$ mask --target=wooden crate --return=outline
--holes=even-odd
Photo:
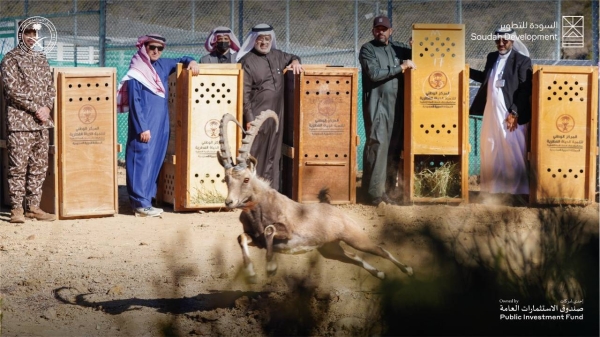
[[[189,211],[203,209],[218,209],[224,207],[227,189],[224,179],[224,171],[217,159],[216,154],[219,149],[219,126],[222,116],[226,113],[234,114],[241,124],[243,107],[243,71],[240,64],[200,64],[200,75],[196,76],[178,66],[178,70],[169,77],[169,104],[171,127],[171,136],[166,158],[160,175],[157,200],[172,204],[175,211]],[[241,137],[241,130],[231,122],[228,128],[228,139],[234,157]]]
[[[464,24],[414,24],[412,34],[413,40],[412,59],[417,66],[417,70],[406,70],[405,75],[404,147],[402,155],[403,160],[404,200],[408,202],[468,202],[468,154],[469,150],[468,135],[468,85],[469,81],[468,68],[465,64],[465,41]],[[456,163],[459,167],[460,197],[415,197],[415,168],[437,169],[442,163]]]
[[[116,141],[117,132],[116,119],[116,76],[114,68],[53,68],[52,72],[57,91],[57,95],[52,113],[56,128],[50,129],[49,167],[42,194],[41,208],[47,212],[58,215],[58,219],[84,218],[115,215],[118,211],[117,156],[118,147]],[[5,183],[3,193],[5,204],[9,203],[8,196],[8,189]],[[6,182],[5,172],[2,181]],[[6,167],[3,163],[3,173]]]
[[[593,202],[596,183],[596,163],[598,152],[597,136],[598,98],[598,67],[534,65],[533,85],[530,160],[532,175],[530,182],[530,199],[533,204],[585,204]]]
[[[116,70],[112,68],[82,68],[76,71],[59,69],[57,89],[57,120],[56,129],[58,136],[58,193],[60,218],[92,217],[113,215],[118,213],[117,154],[116,81]]]
[[[322,65],[303,65],[304,72],[296,76],[290,71],[286,72],[285,104],[283,148],[282,192],[295,201],[306,203],[318,202],[318,193],[323,188],[329,188],[331,202],[335,204],[356,203],[356,176],[357,166],[356,149],[358,142],[356,132],[357,124],[358,68],[329,67]]]

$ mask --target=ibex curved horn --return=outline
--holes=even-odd
[[[222,160],[222,164],[225,169],[231,168],[234,166],[228,142],[227,131],[227,126],[230,121],[234,122],[243,130],[242,126],[233,115],[227,113],[223,115],[219,128],[220,134],[220,139],[219,141]]]
[[[250,123],[251,127],[246,133],[246,135],[242,141],[242,145],[239,151],[239,155],[237,158],[237,168],[242,169],[246,169],[246,161],[252,146],[252,144],[258,131],[262,125],[268,118],[274,118],[276,125],[275,129],[277,133],[279,121],[277,114],[271,110],[265,110]]]

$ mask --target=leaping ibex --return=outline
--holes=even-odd
[[[253,242],[256,246],[267,249],[267,271],[272,274],[276,271],[277,265],[273,257],[273,251],[281,253],[300,253],[331,244],[336,251],[341,252],[354,263],[361,266],[377,278],[385,279],[385,274],[364,261],[357,255],[342,248],[339,244],[340,240],[358,250],[380,256],[391,261],[405,273],[412,277],[412,268],[400,262],[382,247],[375,245],[354,221],[342,211],[328,203],[308,204],[301,204],[290,199],[271,188],[268,182],[256,176],[255,171],[257,160],[248,154],[257,132],[266,119],[273,118],[278,125],[278,117],[272,110],[263,111],[252,123],[242,142],[236,166],[234,165],[227,140],[227,125],[231,120],[243,129],[239,122],[230,114],[224,114],[220,126],[220,151],[216,154],[225,171],[225,179],[228,189],[225,205],[230,209],[242,208],[240,216],[244,232],[237,238],[242,250],[246,275],[250,281],[255,281],[255,273],[248,251],[248,244]]]

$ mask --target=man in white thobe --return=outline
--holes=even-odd
[[[501,28],[495,31],[494,38],[498,51],[488,54],[484,72],[470,69],[470,78],[483,84],[476,95],[470,110],[470,114],[477,115],[483,115],[483,124],[481,132],[481,161],[480,186],[482,192],[520,194],[529,194],[529,186],[527,156],[528,130],[531,117],[532,68],[528,50],[515,34],[514,30]]]

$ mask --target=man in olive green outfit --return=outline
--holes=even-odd
[[[363,100],[363,115],[367,140],[364,151],[363,162],[363,174],[362,181],[363,191],[367,193],[371,203],[377,205],[382,202],[390,204],[397,204],[386,194],[385,187],[386,180],[389,174],[396,176],[398,171],[400,153],[403,141],[403,71],[408,68],[417,68],[411,60],[411,51],[408,45],[391,41],[392,28],[388,17],[381,16],[375,18],[372,31],[374,39],[361,47],[359,58],[362,68]],[[388,153],[392,162],[388,166]]]

